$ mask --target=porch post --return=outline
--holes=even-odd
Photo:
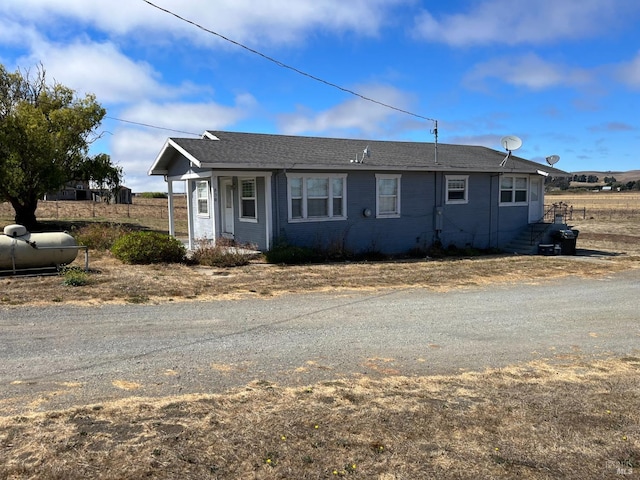
[[[271,248],[271,243],[273,231],[273,226],[272,215],[273,211],[272,202],[272,176],[270,172],[269,174],[265,175],[265,213],[266,243],[265,245],[268,252]]]
[[[174,215],[174,209],[173,186],[173,180],[167,180],[168,186],[168,213],[169,231],[169,235],[175,236]]]
[[[218,190],[218,176],[212,173],[211,180],[210,188],[211,200],[212,198],[211,207],[212,231],[212,244],[215,246],[217,242],[217,237],[218,237],[216,229],[218,224],[219,207]]]
[[[186,186],[185,190],[187,198],[187,208],[188,230],[188,248],[193,251],[194,245],[193,237],[194,235],[194,228],[192,215],[193,211],[193,195],[192,180],[185,180]]]

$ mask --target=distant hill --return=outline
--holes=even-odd
[[[628,171],[583,171],[569,172],[573,175],[587,175],[585,176],[593,175],[597,176],[600,184],[604,184],[604,177],[614,177],[617,182],[624,183],[631,181],[640,181],[640,170],[630,170]]]

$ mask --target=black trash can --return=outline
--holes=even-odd
[[[561,248],[561,255],[576,255],[576,247],[577,237],[576,233],[572,230],[559,230],[554,232],[553,236],[555,243],[559,244]]]

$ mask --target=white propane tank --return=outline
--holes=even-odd
[[[61,232],[31,233],[22,225],[9,225],[4,228],[4,232],[0,237],[0,269],[16,269],[53,267],[73,262],[77,256],[78,250],[76,241],[71,235]]]

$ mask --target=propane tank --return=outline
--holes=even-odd
[[[54,267],[73,262],[77,256],[78,250],[76,241],[72,236],[64,232],[30,233],[23,225],[7,225],[0,237],[0,269],[18,269]]]

